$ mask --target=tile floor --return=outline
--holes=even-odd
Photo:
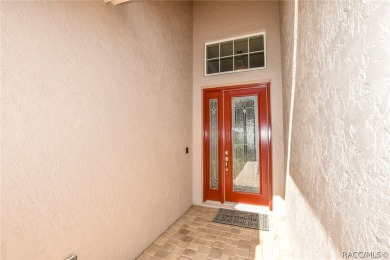
[[[138,260],[153,259],[292,259],[292,255],[286,232],[285,222],[283,216],[270,216],[270,231],[262,231],[232,226],[223,224],[219,224],[212,222],[217,212],[216,208],[203,207],[199,206],[192,206],[151,245],[137,258]]]

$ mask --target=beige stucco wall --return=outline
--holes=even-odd
[[[390,241],[390,202],[389,197],[390,175],[390,21],[390,3],[383,1],[350,2],[346,1],[314,1],[299,1],[298,14],[297,66],[294,72],[292,65],[293,31],[294,4],[289,1],[281,3],[282,48],[288,56],[284,62],[283,75],[284,106],[288,106],[292,96],[295,95],[292,124],[290,172],[287,176],[286,193],[287,219],[293,251],[296,259],[318,259],[343,258],[342,252],[388,252]],[[290,90],[293,74],[296,73],[296,86],[295,93]],[[288,126],[289,117],[284,117],[284,127]]]
[[[293,84],[295,84],[295,74],[292,73],[295,68],[294,59],[296,63],[296,46],[294,50],[294,46],[296,45],[297,32],[295,14],[295,5],[297,1],[288,1],[280,1],[280,24],[281,42],[282,64],[282,76],[283,84],[282,82],[283,108],[283,122],[284,150],[285,170],[287,170],[288,161],[289,137],[289,133],[290,127],[289,123],[290,119],[291,103],[291,93],[293,88]]]
[[[185,154],[185,147],[191,145],[192,121],[192,2],[140,2],[114,6],[96,2],[24,2],[2,2],[1,25],[1,114],[2,118],[1,199],[1,259],[63,259],[74,252],[82,259],[133,259],[192,204],[191,154]]]
[[[240,2],[228,1],[217,1],[213,2],[197,1],[193,6],[193,120],[193,204],[200,204],[202,200],[202,121],[202,88],[211,85],[228,85],[236,83],[253,82],[258,82],[271,79],[272,142],[273,156],[273,189],[276,196],[284,196],[284,185],[285,179],[284,175],[283,146],[282,101],[281,63],[279,23],[279,6],[277,1],[244,1]],[[204,43],[207,42],[262,31],[266,32],[267,46],[267,69],[205,77],[204,72]]]

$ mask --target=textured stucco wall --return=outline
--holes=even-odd
[[[211,85],[230,85],[235,83],[256,82],[271,80],[272,141],[273,161],[273,187],[274,195],[284,197],[285,184],[283,151],[284,147],[283,141],[282,88],[279,19],[279,4],[275,1],[243,1],[239,2],[231,1],[196,1],[193,7],[193,96],[193,204],[200,204],[202,200],[203,179],[202,170],[202,88]],[[266,31],[267,69],[204,77],[204,43],[261,31]]]
[[[283,106],[283,124],[284,148],[284,157],[285,163],[284,165],[287,169],[287,165],[289,142],[289,128],[291,100],[291,96],[293,80],[293,69],[296,69],[293,67],[294,55],[294,44],[296,44],[296,41],[294,41],[294,31],[298,31],[294,27],[294,21],[295,1],[280,1],[280,30],[281,38],[282,70],[282,84]]]
[[[138,2],[118,6],[104,5],[103,1],[95,2],[2,2],[1,26],[2,142],[1,224],[2,232],[1,259],[63,259],[71,253],[77,253],[80,259],[133,259],[192,204],[191,154],[185,154],[185,147],[191,144],[192,121],[192,2]]]
[[[296,82],[295,99],[292,126],[290,171],[286,178],[286,200],[288,225],[295,257],[301,259],[342,258],[342,252],[364,251],[373,252],[389,252],[390,238],[390,202],[389,197],[390,175],[390,28],[390,3],[385,1],[299,1]],[[289,106],[289,99],[294,94],[289,91],[292,75],[292,35],[294,31],[290,28],[295,5],[288,1],[281,3],[282,49],[287,49],[283,70],[285,98],[284,107]],[[288,118],[284,117],[285,128],[288,124]]]

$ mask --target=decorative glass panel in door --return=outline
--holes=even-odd
[[[222,200],[222,180],[221,175],[222,171],[221,158],[222,145],[221,140],[221,132],[223,119],[222,108],[222,104],[220,95],[220,91],[212,91],[208,90],[204,92],[203,98],[204,102],[203,124],[204,128],[203,134],[204,138],[203,143],[204,147],[203,158],[204,162],[203,167],[204,177],[203,179],[204,187],[203,191],[204,197],[210,200]]]
[[[210,110],[210,165],[210,189],[218,189],[218,99],[210,99],[209,102],[210,102],[209,106]]]
[[[233,191],[236,192],[260,193],[259,141],[258,124],[258,101],[257,96],[246,96],[244,97],[233,97],[231,102],[232,104],[232,148],[233,155],[232,160],[233,172],[232,176],[233,180]]]

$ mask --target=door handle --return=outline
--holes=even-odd
[[[229,160],[228,156],[225,156],[225,171],[228,172],[228,160]],[[225,153],[225,155],[228,155],[228,150],[226,150]]]

